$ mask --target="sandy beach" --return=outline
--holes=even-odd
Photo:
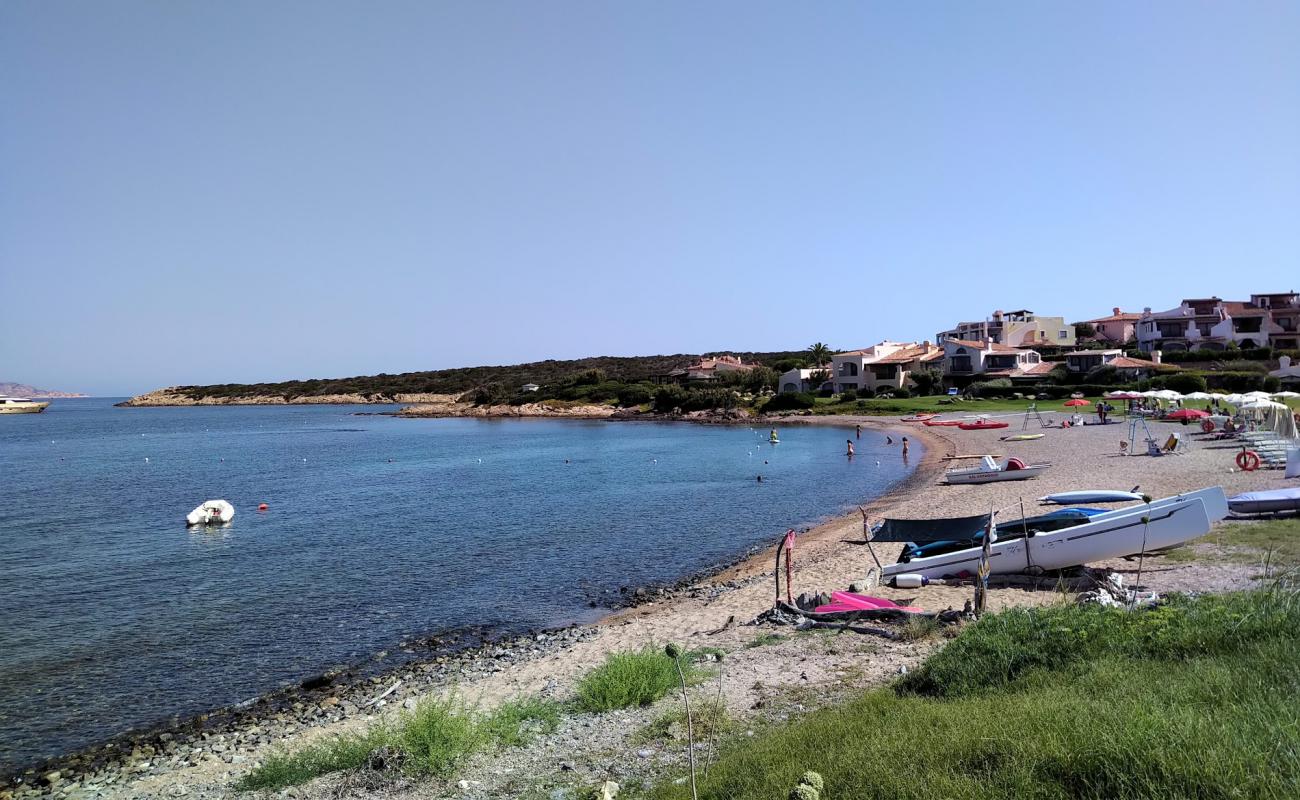
[[[533,694],[566,700],[578,678],[611,652],[674,641],[688,648],[717,647],[727,652],[725,702],[735,717],[760,721],[835,699],[841,693],[879,683],[920,662],[938,641],[890,641],[867,636],[789,637],[770,627],[745,625],[773,603],[770,554],[764,552],[718,575],[621,611],[555,647],[512,661],[502,668],[466,671],[419,687],[405,686],[383,703],[281,738],[231,742],[198,752],[142,754],[120,769],[58,781],[47,793],[62,797],[144,798],[234,796],[230,783],[273,749],[292,749],[322,736],[358,730],[432,692],[453,691],[466,702],[488,708],[505,699]],[[1012,517],[1037,511],[1039,495],[1085,488],[1139,490],[1156,498],[1219,484],[1229,493],[1286,486],[1280,471],[1240,472],[1232,465],[1236,446],[1205,439],[1195,428],[1152,423],[1153,432],[1162,439],[1175,430],[1183,434],[1186,452],[1157,458],[1121,454],[1119,443],[1128,436],[1126,423],[1038,430],[1046,436],[1031,442],[1002,442],[1000,436],[1021,432],[1022,415],[1012,415],[1009,429],[982,431],[930,428],[881,417],[794,418],[776,421],[784,438],[798,436],[798,425],[862,425],[862,438],[906,435],[925,449],[916,470],[904,483],[865,509],[873,523],[885,515],[913,518],[961,516],[1002,508]],[[367,784],[354,776],[328,776],[281,796],[507,797],[538,789],[676,776],[682,752],[641,743],[633,736],[663,708],[566,717],[559,731],[523,748],[479,755],[451,782]],[[862,541],[862,518],[851,514],[798,535],[793,582],[795,593],[840,590],[866,575],[875,562]],[[1207,559],[1173,562],[1153,557],[1146,562],[1141,585],[1156,591],[1220,591],[1249,586],[1259,570],[1247,563]],[[960,486],[941,484],[946,454],[1003,454],[1053,465],[1041,477],[1029,481]],[[881,587],[872,593],[932,610],[960,608],[970,596],[969,588],[933,586],[904,590]],[[1062,602],[1062,595],[1052,590],[994,589],[990,608]],[[882,545],[875,551],[884,564],[896,560],[899,545]],[[1105,565],[1131,580],[1137,564],[1121,561]]]

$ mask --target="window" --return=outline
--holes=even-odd
[[[1064,340],[1068,338],[1068,332],[1065,330],[1060,330],[1058,333],[1058,339]]]

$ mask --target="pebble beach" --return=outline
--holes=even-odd
[[[721,692],[729,712],[742,726],[781,718],[861,688],[882,683],[919,663],[940,641],[890,641],[867,636],[792,638],[749,623],[772,604],[771,552],[764,551],[722,572],[674,589],[653,592],[597,624],[490,644],[358,683],[320,689],[285,703],[272,714],[235,719],[223,732],[184,734],[144,742],[92,769],[34,776],[39,783],[0,790],[0,798],[45,796],[79,798],[234,797],[232,782],[272,751],[292,749],[331,734],[362,730],[430,695],[452,693],[465,702],[485,709],[521,695],[568,700],[578,679],[610,653],[673,641],[689,649],[716,648],[726,652],[726,682]],[[798,417],[774,420],[784,437],[797,436],[799,424],[862,427],[862,438],[908,435],[918,468],[903,484],[865,508],[868,519],[964,516],[1004,508],[1011,517],[1038,511],[1040,495],[1079,489],[1132,489],[1158,498],[1218,484],[1231,494],[1290,485],[1279,471],[1240,472],[1232,461],[1239,447],[1207,438],[1192,427],[1150,422],[1153,434],[1162,440],[1175,431],[1183,434],[1184,452],[1160,457],[1122,454],[1119,442],[1128,438],[1127,423],[1040,428],[1035,420],[1026,432],[1045,434],[1035,441],[1003,442],[1000,437],[1022,432],[1023,416],[1012,415],[1007,429],[972,431],[928,427],[883,417]],[[682,772],[683,752],[636,736],[665,709],[651,708],[592,715],[566,715],[558,729],[527,746],[477,755],[452,781],[368,780],[356,775],[329,776],[278,794],[287,797],[511,797],[533,793],[564,800],[581,786],[659,780]],[[794,593],[842,590],[865,577],[875,563],[863,540],[863,517],[851,514],[798,534],[793,579]],[[1258,567],[1236,560],[1206,558],[1176,562],[1155,558],[1146,562],[1141,585],[1151,591],[1222,591],[1248,587],[1258,579]],[[988,453],[1052,466],[1034,480],[958,486],[942,484],[946,456]],[[905,591],[882,586],[871,593],[933,611],[962,607],[970,588],[933,585]],[[1002,588],[990,591],[990,609],[1063,602],[1057,591]],[[1137,565],[1121,560],[1099,565],[1131,579]],[[879,545],[874,550],[884,564],[896,560],[900,545]]]

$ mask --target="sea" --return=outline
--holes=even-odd
[[[113,398],[57,399],[43,414],[0,416],[0,775],[92,745],[117,734],[248,700],[334,667],[400,663],[404,642],[470,628],[502,635],[595,621],[636,587],[664,585],[695,575],[885,493],[910,472],[896,447],[865,431],[853,459],[845,457],[848,429],[816,426],[784,426],[773,446],[768,429],[736,425],[531,419],[412,419],[390,416],[384,406],[252,406],[116,409]],[[206,499],[227,499],[237,511],[231,524],[211,529],[186,529],[184,515]]]

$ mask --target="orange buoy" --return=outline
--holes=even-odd
[[[266,511],[269,507],[267,503],[262,503],[258,505],[258,511]]]
[[[1254,471],[1260,467],[1261,460],[1258,454],[1253,451],[1248,450],[1244,450],[1236,456],[1236,463],[1238,467],[1247,472]]]
[[[1214,422],[1209,419],[1207,419],[1202,422],[1201,427],[1204,433],[1211,433],[1215,430],[1215,426]]]

